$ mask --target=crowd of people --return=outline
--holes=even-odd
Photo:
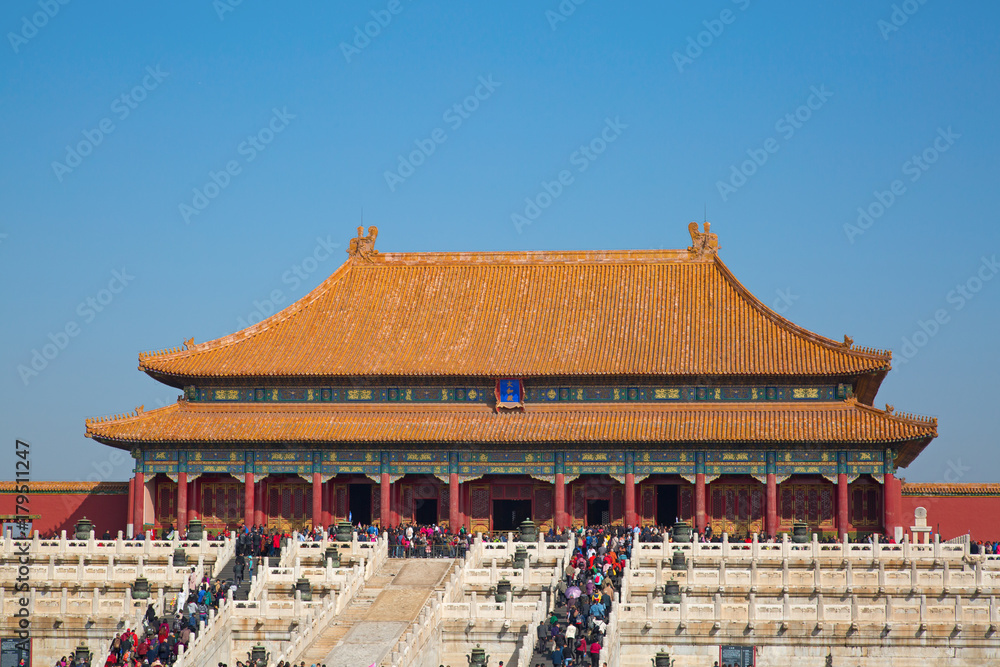
[[[980,554],[993,555],[1000,554],[1000,541],[974,541],[970,543],[970,554]]]
[[[586,665],[598,667],[606,630],[612,611],[612,601],[616,591],[620,589],[624,565],[630,557],[635,531],[619,526],[606,526],[597,528],[577,529],[577,545],[566,572],[558,583],[553,610],[549,618],[537,627],[536,654],[548,658],[553,666],[580,667]]]
[[[418,526],[407,524],[386,529],[390,557],[399,558],[463,558],[471,545],[473,537],[463,527],[456,533],[451,533],[437,525]],[[377,536],[377,529],[372,527],[368,530],[375,530]]]
[[[181,647],[188,648],[197,634],[200,622],[207,622],[210,608],[217,610],[220,601],[234,585],[232,581],[224,581],[206,576],[199,582],[192,581],[188,597],[179,604],[175,614],[158,618],[152,604],[148,605],[141,629],[127,629],[113,639],[105,667],[161,667],[172,664],[176,659]]]

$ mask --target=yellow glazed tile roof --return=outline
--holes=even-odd
[[[353,256],[310,294],[268,319],[226,337],[161,353],[140,354],[140,369],[179,385],[188,377],[451,376],[519,377],[591,375],[849,375],[886,372],[890,366],[891,352],[859,348],[814,334],[778,316],[744,288],[715,254],[662,250],[634,251],[461,253],[393,253]]]
[[[165,408],[104,420],[88,420],[86,435],[106,443],[447,443],[635,443],[708,442],[770,443],[783,442],[885,443],[932,439],[937,434],[936,420],[896,415],[849,400],[841,402],[806,404],[676,404],[670,405],[609,403],[591,404],[532,404],[519,411],[497,413],[489,405],[469,404],[443,407],[438,405],[354,404],[194,403],[182,400]]]

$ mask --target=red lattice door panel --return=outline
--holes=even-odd
[[[552,487],[539,485],[535,487],[534,491],[533,514],[533,520],[538,524],[541,531],[547,531],[553,527],[553,510],[554,496]]]
[[[473,484],[470,488],[470,520],[471,526],[470,530],[474,534],[478,532],[487,533],[491,530],[490,519],[491,492],[489,484]]]

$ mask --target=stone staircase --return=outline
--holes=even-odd
[[[234,581],[235,556],[225,564],[216,578],[225,582]],[[234,593],[234,600],[240,601],[248,599],[251,586],[251,580],[246,577]],[[245,566],[244,571],[245,577],[247,576],[247,569]]]
[[[388,559],[382,567],[372,576],[349,604],[326,628],[298,659],[308,664],[325,664],[329,667],[367,665],[380,660],[389,651],[415,618],[428,598],[447,576],[454,562],[450,560]]]

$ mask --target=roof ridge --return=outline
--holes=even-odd
[[[129,412],[97,417],[89,417],[85,419],[86,432],[84,437],[90,437],[91,433],[91,427],[103,424],[118,423],[125,423],[140,418],[144,418],[161,412],[174,411],[179,409],[180,398],[177,403],[167,405],[146,411],[143,405],[136,406],[134,410]]]
[[[839,342],[812,331],[785,318],[769,307],[753,294],[732,272],[719,256],[715,255],[712,258],[723,277],[763,316],[771,320],[778,326],[798,335],[802,336],[815,343],[836,351],[854,353],[855,355],[873,358],[885,358],[886,362],[891,362],[892,351],[868,347],[855,346],[852,338],[845,334],[843,342]]]
[[[360,262],[354,257],[349,257],[342,265],[308,293],[282,309],[264,319],[234,333],[193,345],[193,339],[186,341],[184,347],[169,348],[162,352],[139,354],[139,371],[151,370],[142,361],[155,357],[160,359],[177,354],[192,353],[190,356],[227,346],[251,338],[296,315],[324,295],[329,288],[346,273],[346,269]]]
[[[854,404],[865,411],[872,412],[899,422],[920,425],[929,425],[934,427],[936,434],[938,418],[935,417],[906,412],[896,412],[891,404],[886,404],[886,409],[881,409],[874,406],[865,404],[857,401],[856,397],[850,397],[844,402],[850,402]]]

